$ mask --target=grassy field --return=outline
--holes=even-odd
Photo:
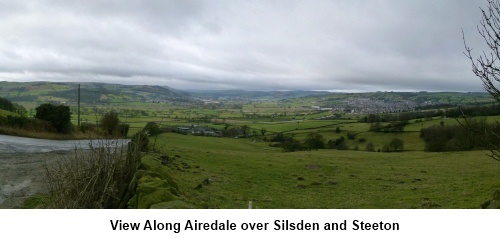
[[[249,200],[257,208],[479,208],[481,203],[491,198],[494,192],[500,188],[500,163],[488,157],[481,151],[445,153],[424,153],[425,142],[420,138],[420,129],[434,125],[450,125],[459,123],[456,119],[436,117],[429,119],[410,120],[403,132],[369,132],[370,124],[358,122],[365,115],[354,115],[343,112],[321,111],[313,110],[311,106],[333,106],[342,105],[349,99],[362,98],[424,101],[431,100],[438,103],[487,103],[492,101],[488,95],[449,93],[430,94],[402,93],[334,94],[283,100],[272,99],[264,101],[242,100],[224,100],[224,104],[208,105],[195,101],[156,101],[165,95],[152,94],[149,87],[140,87],[142,91],[132,91],[132,86],[123,86],[121,91],[115,90],[113,85],[105,86],[107,93],[100,93],[100,85],[86,85],[87,98],[95,97],[96,102],[86,101],[82,103],[81,122],[97,123],[105,112],[113,110],[119,113],[121,122],[130,124],[129,137],[140,131],[150,121],[166,126],[202,125],[217,128],[247,126],[250,134],[261,135],[260,130],[265,129],[265,136],[235,139],[231,138],[205,137],[167,133],[150,139],[150,146],[156,148],[147,157],[148,163],[167,171],[179,185],[182,200],[199,208],[247,208]],[[0,90],[0,96],[13,98],[27,109],[29,116],[35,116],[35,107],[44,102],[65,102],[72,110],[72,124],[77,125],[76,102],[70,90],[76,89],[76,85],[58,84],[44,84],[24,85],[6,83]],[[350,150],[341,150],[328,149],[287,153],[261,139],[281,132],[302,142],[310,132],[320,133],[327,141],[344,137]],[[404,152],[392,153],[370,152],[363,151],[368,143],[373,143],[376,151],[395,138],[404,140]],[[162,154],[175,158],[166,166],[161,165],[158,159]],[[7,133],[29,135],[16,129],[0,129]],[[489,122],[500,120],[500,116],[487,117]],[[0,110],[0,116],[16,114]],[[348,139],[348,135],[355,135],[355,139]],[[67,91],[66,95],[53,93]]]
[[[500,170],[500,164],[479,151],[448,153],[428,153],[421,151],[394,153],[384,153],[357,151],[322,150],[285,153],[278,148],[270,148],[266,142],[250,139],[233,139],[190,136],[168,133],[157,137],[155,145],[160,154],[153,154],[153,158],[163,154],[171,156],[177,155],[169,167],[170,173],[177,182],[183,194],[183,200],[200,208],[246,208],[250,200],[256,208],[479,208],[482,202],[491,198],[495,190],[500,188],[498,177]]]
[[[4,116],[5,117],[10,115],[11,116],[19,116],[19,114],[13,112],[0,109],[0,116]]]

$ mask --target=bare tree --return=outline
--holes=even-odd
[[[483,51],[476,59],[472,55],[472,49],[466,44],[465,35],[463,32],[463,39],[465,47],[464,55],[471,61],[473,73],[480,78],[483,84],[484,88],[496,101],[500,102],[500,4],[499,0],[488,0],[487,9],[480,8],[482,14],[482,18],[477,28],[478,32],[482,37],[488,47],[488,51]],[[468,128],[482,135],[486,147],[490,152],[489,156],[496,160],[500,161],[500,136],[499,131],[500,125],[497,121],[495,126],[487,127],[482,129],[478,129],[471,126],[464,115],[465,122]]]
[[[499,64],[500,58],[500,4],[498,0],[488,0],[488,6],[487,10],[480,8],[482,15],[482,19],[477,28],[479,33],[482,37],[487,45],[490,51],[488,52],[483,51],[476,60],[472,55],[472,49],[465,43],[465,36],[463,37],[466,51],[464,53],[470,60],[472,64],[472,72],[482,80],[485,90],[493,96],[495,100],[500,101],[500,68]]]

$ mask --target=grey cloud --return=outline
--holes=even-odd
[[[398,1],[394,0],[356,1],[145,1],[60,1],[1,1],[0,44],[0,79],[21,80],[93,81],[153,84],[159,84],[184,89],[192,88],[289,89],[364,90],[456,90],[460,91],[483,90],[480,81],[470,72],[470,64],[463,55],[462,28],[466,34],[467,42],[478,50],[484,46],[475,29],[481,17],[479,7],[483,2],[462,0],[458,1]]]

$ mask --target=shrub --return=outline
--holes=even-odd
[[[369,131],[377,132],[381,130],[382,128],[381,123],[377,121],[378,122],[372,123],[370,125]]]
[[[305,141],[304,140],[304,145],[307,149],[311,150],[312,149],[321,149],[325,148],[325,144],[324,143],[325,139],[324,139],[323,135],[322,135],[318,133],[311,133],[307,135]]]
[[[98,127],[94,124],[86,122],[82,122],[80,125],[80,131],[84,133],[87,133],[85,132],[93,130]]]
[[[356,134],[352,133],[353,134],[349,133],[347,135],[348,140],[352,140],[356,139]]]
[[[340,142],[340,143],[336,145],[336,149],[339,150],[348,150],[349,148],[345,142],[346,141],[344,141]]]
[[[6,126],[16,128],[20,128],[32,131],[57,132],[56,131],[56,130],[50,123],[50,122],[38,119],[28,118],[20,116],[12,116],[8,115],[10,116],[4,117],[0,116],[0,125],[2,126]]]
[[[160,133],[160,128],[158,124],[154,122],[148,122],[144,128],[143,128],[142,132],[144,132],[150,135],[150,136],[154,136]]]
[[[119,125],[120,121],[118,117],[118,113],[115,112],[115,111],[111,111],[104,114],[100,121],[100,126],[104,131],[107,135],[117,135],[119,132]]]
[[[369,152],[373,152],[375,151],[374,144],[371,142],[367,144],[365,150]]]
[[[284,151],[289,152],[299,151],[304,149],[303,145],[297,140],[295,139],[291,139],[291,140],[281,143],[281,147],[282,147]]]
[[[126,137],[129,131],[130,125],[128,124],[120,123],[118,126],[118,130],[120,138],[121,137]]]
[[[287,136],[280,132],[281,133],[278,133],[272,136],[270,139],[271,142],[284,142],[288,140],[291,140],[291,137]]]
[[[328,140],[326,144],[325,143],[325,148],[330,149],[334,149],[336,145],[335,146],[335,141],[333,140]]]
[[[137,132],[132,138],[130,144],[131,144],[139,151],[145,152],[148,151],[149,138],[146,133],[141,132]]]
[[[57,106],[49,103],[39,105],[36,109],[36,113],[35,118],[49,122],[56,130],[59,133],[69,133],[72,131],[71,116],[70,108],[68,106],[60,105]]]
[[[388,146],[390,151],[394,151],[396,152],[405,150],[404,149],[404,141],[398,138],[395,138],[391,140]]]
[[[334,140],[329,140],[326,145],[326,148],[333,149],[337,149],[337,146],[341,144],[345,141],[345,138],[342,136]]]
[[[130,153],[136,149],[129,143],[128,149],[121,141],[113,140],[101,140],[96,144],[91,144],[91,148],[89,151],[85,150],[75,149],[75,153],[72,157],[66,158],[60,161],[53,167],[46,166],[47,178],[47,186],[49,190],[50,200],[45,207],[52,208],[84,208],[88,209],[97,208],[114,208],[123,207],[129,199],[125,197],[130,182],[135,172],[140,159],[139,154]]]
[[[335,132],[336,134],[337,132],[337,134],[341,132],[340,128],[338,127],[336,127]]]

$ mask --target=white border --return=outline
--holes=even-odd
[[[194,238],[198,239],[211,238],[254,238],[258,237],[271,238],[287,237],[298,238],[310,237],[319,238],[461,238],[495,237],[498,233],[498,228],[500,221],[500,210],[377,210],[311,210],[304,210],[0,210],[0,232],[3,238],[26,238],[35,236],[45,238],[132,238],[136,239],[140,236],[152,236],[156,238]],[[319,223],[320,227],[326,223],[347,221],[347,231],[326,231],[321,228],[317,231],[296,230],[292,231],[274,230],[274,220],[289,220],[289,222],[300,222]],[[163,222],[178,223],[182,226],[179,234],[172,231],[152,231],[141,228],[137,231],[127,230],[112,230],[111,220],[122,220],[122,222],[139,222],[143,225],[146,220]],[[187,220],[210,223],[217,221],[221,224],[227,220],[237,225],[237,229],[233,231],[209,230],[189,231],[183,230]],[[398,231],[364,230],[354,231],[351,222],[355,220],[376,223],[381,221],[389,223],[398,223],[400,227]],[[242,223],[269,223],[267,230],[241,230]]]

